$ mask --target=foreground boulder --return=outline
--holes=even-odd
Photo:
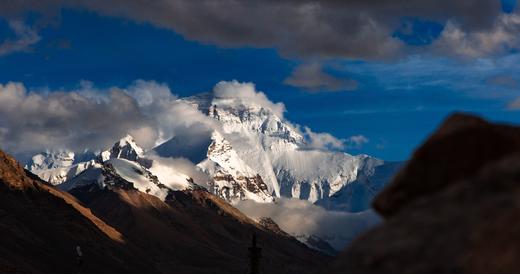
[[[518,273],[520,269],[520,173],[520,129],[512,126],[494,125],[475,117],[458,114],[449,118],[415,153],[410,161],[396,177],[390,186],[377,197],[374,203],[376,210],[386,218],[385,222],[356,240],[335,262],[331,273],[354,273],[358,274],[373,273],[395,274],[416,273],[469,273],[473,274]]]

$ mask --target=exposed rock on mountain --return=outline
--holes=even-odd
[[[469,273],[473,274],[496,273],[517,273],[519,268],[520,248],[517,243],[520,233],[518,198],[520,194],[520,128],[504,125],[491,124],[478,118],[460,114],[456,114],[448,119],[415,153],[411,160],[395,178],[391,185],[375,199],[376,209],[385,216],[386,222],[356,240],[337,260],[331,273],[387,273]]]
[[[212,192],[228,201],[235,202],[241,200],[253,200],[259,202],[272,202],[275,198],[267,191],[269,191],[261,176],[252,169],[241,159],[228,141],[223,138],[218,132],[214,132],[212,138],[213,142],[209,146],[207,153],[208,158],[199,164],[202,170],[213,175]]]

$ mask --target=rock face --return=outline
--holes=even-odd
[[[469,273],[473,274],[496,273],[518,273],[520,266],[520,247],[517,243],[520,238],[520,142],[520,128],[509,126],[491,124],[479,118],[457,114],[448,119],[414,154],[411,160],[397,175],[391,185],[378,196],[374,202],[375,208],[387,219],[384,223],[356,240],[351,246],[338,257],[330,273],[387,273]]]
[[[222,137],[218,132],[213,132],[212,141],[207,151],[207,159],[199,164],[200,168],[213,176],[213,181],[211,184],[212,192],[224,199],[233,203],[242,200],[253,200],[259,202],[273,202],[274,198],[269,191],[261,176],[248,166],[238,155],[229,142]]]
[[[520,128],[509,126],[491,124],[479,118],[460,114],[456,114],[448,118],[445,122],[414,154],[411,160],[401,172],[397,174],[391,185],[383,191],[375,201],[374,206],[383,216],[390,216],[412,201],[426,195],[430,195],[434,192],[442,191],[446,187],[452,186],[454,182],[462,180],[474,175],[488,164],[496,162],[504,157],[518,153],[520,149]]]

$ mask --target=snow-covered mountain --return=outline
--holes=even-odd
[[[215,91],[175,100],[187,109],[197,114],[197,123],[189,124],[173,133],[173,136],[155,147],[145,150],[128,134],[101,152],[74,153],[66,150],[45,152],[35,155],[26,166],[28,170],[61,189],[70,192],[109,188],[135,189],[155,196],[167,202],[176,190],[205,189],[237,207],[241,201],[248,200],[276,207],[278,198],[289,198],[306,200],[328,210],[352,212],[368,212],[372,200],[395,173],[401,164],[390,163],[365,155],[355,155],[315,145],[312,134],[289,122],[283,116],[283,106],[245,96],[229,96],[225,93]],[[335,252],[328,244],[349,242],[341,235],[322,233],[314,235],[310,232],[286,231],[310,247],[329,253]],[[357,223],[366,221],[361,216]]]
[[[118,141],[110,148],[99,153],[91,160],[75,163],[74,153],[65,151],[49,152],[35,155],[26,167],[41,178],[57,186],[61,189],[67,191],[92,184],[96,184],[102,187],[112,187],[133,188],[158,197],[166,201],[171,190],[181,190],[197,188],[190,177],[177,171],[172,167],[166,167],[145,156],[144,151],[134,140],[131,136],[127,135]]]
[[[237,156],[232,159],[222,154],[215,154],[209,149],[207,160],[202,161],[199,166],[216,178],[221,178],[223,174],[230,175],[237,170],[247,174],[252,170],[258,174],[267,187],[267,192],[274,197],[285,197],[303,199],[316,203],[328,205],[330,208],[346,210],[354,209],[361,210],[357,205],[351,205],[356,199],[337,195],[346,187],[355,182],[362,183],[374,191],[367,192],[370,200],[380,187],[372,184],[371,178],[376,175],[380,176],[376,183],[388,180],[394,173],[376,174],[376,170],[385,165],[384,161],[365,155],[353,156],[343,152],[310,148],[303,134],[298,127],[285,120],[271,109],[243,98],[221,96],[217,96],[213,93],[205,93],[195,96],[179,99],[192,105],[211,118],[219,122],[220,128],[214,130],[222,142],[227,142]],[[227,168],[216,170],[206,168],[208,161],[217,162],[221,166],[227,167],[232,166],[235,170]],[[366,202],[363,209],[370,207]]]
[[[268,192],[268,188],[261,176],[246,164],[238,155],[227,140],[222,137],[218,132],[214,132],[212,136],[213,141],[210,145],[207,151],[207,158],[198,165],[203,171],[212,175],[213,179],[211,186],[211,191],[226,200],[234,202],[240,200],[253,200],[259,202],[270,202],[274,201],[274,197]]]
[[[37,175],[42,179],[54,185],[57,185],[65,182],[68,180],[73,178],[94,164],[95,155],[88,151],[78,154],[71,151],[63,150],[57,151],[48,151],[34,155],[30,161],[26,164],[25,168]]]
[[[48,152],[36,155],[26,167],[41,178],[65,189],[95,181],[101,184],[106,184],[106,174],[115,173],[123,179],[133,183],[135,188],[154,193],[163,200],[167,194],[161,185],[169,189],[191,188],[197,185],[189,176],[153,159],[157,157],[170,158],[187,158],[200,170],[210,177],[210,182],[204,185],[209,191],[232,203],[242,200],[253,200],[257,202],[268,203],[279,197],[303,199],[330,209],[356,212],[367,209],[372,198],[390,178],[395,170],[388,166],[384,161],[365,155],[354,156],[343,152],[309,146],[309,140],[299,127],[284,119],[281,112],[269,106],[244,97],[230,96],[213,92],[180,99],[177,101],[191,105],[212,120],[212,126],[203,126],[198,137],[179,134],[149,151],[142,149],[131,136],[125,136],[111,147],[99,153],[87,161],[78,161],[74,153],[66,151]]]

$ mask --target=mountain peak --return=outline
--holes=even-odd
[[[33,186],[30,179],[25,175],[25,172],[21,165],[13,158],[7,154],[0,150],[0,183],[5,184],[8,188],[23,189],[32,188]]]
[[[55,150],[57,151],[45,150],[47,151],[34,155],[28,163],[27,162],[26,168],[32,171],[39,170],[57,168],[66,167],[70,166],[74,163],[75,157],[75,153],[71,151],[65,150]]]
[[[143,156],[144,150],[136,143],[134,139],[131,135],[127,134],[126,136],[122,138],[114,144],[110,150],[106,150],[100,153],[102,163],[110,159],[115,158],[128,159],[126,160],[136,161]]]

